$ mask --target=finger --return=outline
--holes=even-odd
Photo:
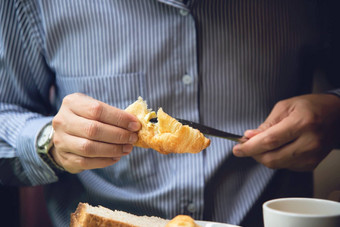
[[[80,118],[81,123],[74,126],[70,131],[73,135],[89,139],[103,142],[119,144],[132,144],[138,141],[138,137],[137,133],[126,130],[121,128],[106,124],[96,121]]]
[[[286,144],[291,142],[297,138],[300,132],[295,127],[295,122],[292,117],[287,117],[280,122],[269,128],[261,133],[258,134],[242,144],[237,144],[233,149],[234,155],[239,157],[254,156],[265,152],[274,150]]]
[[[247,130],[244,132],[244,136],[249,139],[250,138],[251,138],[256,135],[262,132],[262,130],[257,129],[253,129],[251,130]]]
[[[286,145],[285,147],[280,148],[276,150],[265,152],[258,155],[253,156],[254,159],[258,162],[269,168],[274,169],[276,169],[287,168],[287,164],[290,160],[291,161],[288,155],[286,155],[286,150],[289,149],[290,145]]]
[[[84,170],[93,169],[104,168],[108,166],[112,165],[116,163],[121,159],[119,158],[93,158],[83,157],[72,153],[66,152],[60,152],[60,158],[62,165],[64,169],[71,173],[76,173],[80,172]]]
[[[55,118],[53,122],[53,126],[56,132],[60,131],[59,129],[61,126],[66,133],[74,136],[102,142],[120,144],[132,144],[138,141],[138,137],[137,133],[133,132],[117,127],[97,121],[84,118],[77,115],[71,114],[67,114],[68,110],[64,110],[68,117],[64,117],[62,121]]]
[[[54,136],[54,144],[57,150],[76,154],[80,156],[95,158],[93,157],[114,158],[119,158],[128,154],[132,151],[133,146],[129,144],[124,144],[124,145],[104,143],[73,136],[65,134],[62,136],[59,134]]]
[[[289,110],[289,106],[287,105],[287,101],[280,101],[274,106],[271,112],[266,119],[258,128],[259,131],[264,131],[269,128],[278,123],[288,116],[290,111]]]
[[[275,150],[266,152],[252,157],[256,160],[269,168],[276,169],[280,169],[284,168],[289,169],[296,171],[310,171],[314,169],[322,159],[322,157],[319,157],[317,150],[315,148],[314,144],[309,142],[310,140],[306,137],[299,137],[299,139],[280,148]]]
[[[79,116],[89,119],[95,120],[104,123],[133,131],[138,131],[141,127],[139,120],[133,115],[125,111],[109,105],[107,104],[80,93],[76,93],[65,97],[63,101],[63,104],[67,105],[73,113]]]

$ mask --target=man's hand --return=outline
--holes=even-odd
[[[54,118],[52,122],[55,131],[53,139],[54,143],[54,148],[51,152],[52,156],[57,163],[70,173],[78,173],[87,169],[103,168],[113,164],[120,160],[121,157],[130,153],[133,147],[132,144],[138,140],[137,131],[140,129],[141,125],[136,117],[124,111],[111,106],[85,95],[79,93],[75,93],[65,97],[58,113]]]
[[[297,171],[312,171],[334,147],[339,144],[340,120],[340,98],[330,94],[310,94],[296,97],[279,102],[275,106],[265,122],[260,125],[258,129],[245,131],[245,137],[251,138],[244,143],[236,145],[233,149],[234,156],[245,157],[250,156],[267,167],[276,169],[281,168],[285,168]]]

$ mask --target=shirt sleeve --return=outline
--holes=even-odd
[[[10,179],[17,179],[16,184],[32,185],[45,184],[57,181],[58,178],[53,171],[39,156],[36,151],[35,141],[38,133],[44,125],[52,119],[53,109],[50,100],[50,90],[55,80],[52,71],[48,68],[42,48],[42,39],[39,30],[39,21],[38,17],[39,13],[35,11],[34,3],[30,1],[21,1],[5,0],[0,2],[0,126],[0,184],[11,184]]]
[[[327,91],[327,93],[335,95],[339,97],[340,99],[340,89],[333,89],[335,90],[331,90]]]
[[[335,1],[320,1],[318,8],[320,10],[322,30],[321,28],[321,36],[323,51],[321,52],[320,63],[321,71],[324,72],[331,87],[331,89],[325,92],[338,96],[340,99],[340,73],[338,65],[339,65],[339,61],[340,43],[339,44],[340,36],[339,32],[340,20],[340,16],[337,10]]]

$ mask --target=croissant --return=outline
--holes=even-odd
[[[142,124],[142,128],[138,133],[139,140],[133,145],[136,146],[146,148],[151,148],[163,154],[178,153],[197,153],[208,147],[210,144],[210,140],[203,135],[200,131],[186,125],[183,125],[174,118],[165,113],[161,107],[157,112],[157,114],[153,111],[147,108],[147,103],[140,96],[137,101],[136,101],[124,110],[136,116]],[[158,117],[158,123],[151,123],[149,119]]]
[[[178,215],[171,220],[168,223],[165,227],[201,227],[195,223],[194,219],[187,215]]]

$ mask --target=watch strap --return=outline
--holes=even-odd
[[[45,125],[43,129],[40,131],[36,142],[37,146],[37,151],[40,157],[56,174],[60,173],[65,172],[65,169],[56,163],[54,159],[51,155],[51,153],[50,153],[54,146],[53,141],[54,130],[52,126],[52,122],[49,122],[49,123]],[[43,139],[45,135],[45,140],[44,142],[43,140],[43,144],[38,145],[38,140],[42,137]]]
[[[55,146],[52,146],[47,153],[39,153],[39,155],[42,159],[56,174],[60,174],[61,173],[66,172],[66,170],[55,162],[55,161],[51,155],[50,152],[53,148]]]

